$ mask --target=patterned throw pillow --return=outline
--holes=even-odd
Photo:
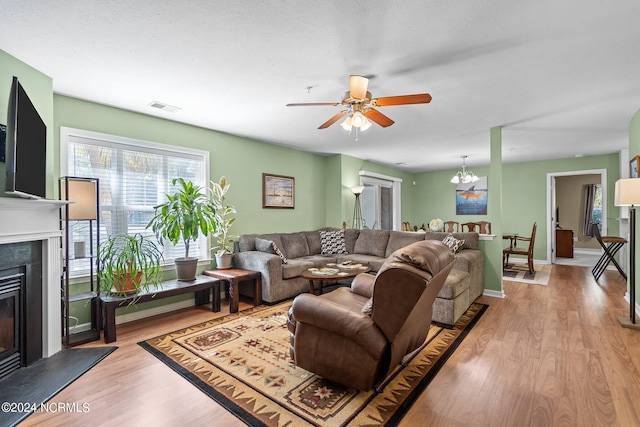
[[[456,239],[452,234],[448,234],[443,240],[443,243],[449,247],[453,253],[456,253],[461,249],[465,242],[465,240],[460,239]]]
[[[372,315],[372,310],[373,298],[370,298],[365,304],[361,310],[362,313],[367,315],[370,316]]]
[[[255,243],[256,250],[262,252],[275,254],[279,256],[285,265],[288,261],[284,254],[280,251],[275,242],[268,240],[264,239],[256,238]]]
[[[348,253],[345,240],[344,229],[343,229],[329,231],[325,230],[320,231],[321,247],[321,254],[344,254]]]

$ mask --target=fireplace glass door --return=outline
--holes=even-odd
[[[20,346],[20,294],[21,282],[20,277],[10,277],[8,278],[0,279],[0,378],[4,377],[15,370],[19,369],[21,365]]]

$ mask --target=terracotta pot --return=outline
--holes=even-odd
[[[132,274],[127,272],[128,273],[116,273],[113,275],[117,278],[114,283],[114,287],[117,292],[132,293],[137,293],[137,288],[141,282],[142,272],[137,272],[134,278]]]

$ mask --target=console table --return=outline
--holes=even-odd
[[[209,290],[213,290],[212,312],[220,312],[220,280],[208,276],[198,275],[194,281],[185,281],[171,280],[162,282],[158,287],[148,291],[142,290],[135,294],[125,296],[113,295],[101,295],[100,299],[103,316],[104,339],[105,343],[110,343],[116,341],[115,310],[120,307],[126,306],[135,300],[137,304],[156,300],[191,292],[195,292],[195,306],[207,304],[209,301]]]

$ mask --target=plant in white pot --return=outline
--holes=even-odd
[[[190,243],[198,239],[201,235],[206,236],[217,231],[219,225],[218,221],[217,206],[203,191],[202,187],[181,178],[172,179],[172,185],[178,184],[178,190],[172,194],[166,194],[167,201],[154,207],[155,215],[148,224],[156,235],[160,243],[165,244],[166,240],[175,245],[182,241],[185,247],[185,258],[176,258],[175,261],[178,280],[187,281],[195,279],[198,257],[190,257]]]
[[[217,183],[213,181],[211,183],[211,197],[217,209],[218,226],[213,235],[216,239],[217,245],[211,249],[215,250],[216,268],[221,269],[228,269],[232,267],[233,243],[236,237],[229,234],[229,230],[235,221],[235,217],[228,216],[236,213],[235,207],[226,203],[226,195],[230,187],[225,176],[222,176]]]

